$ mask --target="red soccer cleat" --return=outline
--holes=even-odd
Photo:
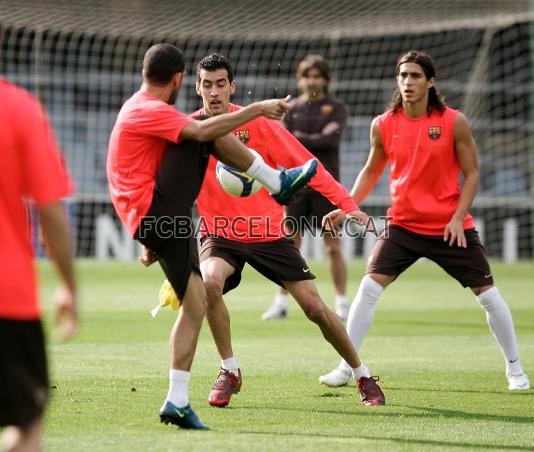
[[[224,407],[228,405],[233,394],[237,394],[240,390],[242,385],[242,379],[240,370],[238,370],[239,374],[236,376],[228,370],[221,368],[219,375],[213,386],[208,398],[208,402],[211,406]]]
[[[376,382],[379,381],[379,377],[362,377],[357,381],[357,385],[361,400],[362,404],[366,406],[380,406],[385,405],[385,397],[383,392],[380,387]]]

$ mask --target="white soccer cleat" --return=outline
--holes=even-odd
[[[515,375],[507,374],[508,383],[509,383],[508,389],[513,391],[518,390],[526,390],[530,389],[530,385],[529,380],[527,374],[524,373]]]
[[[262,316],[262,320],[278,320],[287,318],[287,309],[284,307],[279,306],[275,304],[265,312]]]
[[[335,312],[338,317],[343,321],[347,320],[349,312],[350,306],[346,303],[336,303]]]
[[[325,375],[321,375],[319,378],[319,382],[324,385],[331,387],[335,387],[344,386],[348,384],[352,377],[352,372],[348,370],[337,367],[329,373]]]

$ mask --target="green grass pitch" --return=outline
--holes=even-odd
[[[286,321],[263,322],[259,316],[271,303],[275,287],[252,270],[246,270],[241,286],[226,297],[232,319],[234,350],[244,376],[243,388],[226,409],[211,408],[206,397],[218,372],[219,358],[205,321],[192,370],[191,402],[202,420],[213,429],[208,432],[189,432],[160,424],[157,412],[167,392],[168,358],[168,336],[176,314],[166,307],[154,320],[148,312],[156,303],[162,276],[160,268],[146,269],[135,263],[100,263],[82,260],[78,265],[81,293],[82,329],[75,339],[63,344],[50,340],[52,397],[47,414],[44,441],[47,451],[290,450],[534,450],[534,390],[518,393],[507,392],[503,359],[487,327],[484,314],[469,291],[462,288],[433,263],[417,263],[386,291],[379,304],[374,324],[360,354],[372,373],[380,376],[388,406],[377,408],[361,407],[354,387],[328,388],[318,385],[318,376],[336,366],[339,357],[293,301]],[[524,367],[534,378],[534,262],[509,267],[493,262],[493,274],[514,315]],[[41,294],[45,308],[46,326],[50,332],[50,299],[56,280],[49,263],[40,263]],[[311,262],[311,269],[316,273],[319,290],[328,305],[333,306],[333,292],[325,263]],[[353,297],[363,270],[362,260],[349,264],[349,296]]]

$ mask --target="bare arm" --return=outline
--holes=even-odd
[[[463,175],[463,182],[458,206],[453,216],[447,225],[444,232],[444,240],[448,240],[451,247],[456,242],[459,247],[467,247],[464,231],[464,219],[473,202],[479,187],[479,178],[478,161],[476,144],[473,137],[469,123],[463,114],[458,113],[454,126],[454,135],[455,151],[457,155]]]
[[[282,115],[288,110],[290,97],[288,96],[284,99],[273,99],[253,103],[245,107],[233,112],[211,117],[202,121],[193,121],[182,129],[181,136],[183,138],[202,142],[209,141],[222,137],[241,125],[250,121],[260,116],[264,116],[271,119],[281,119]]]
[[[39,212],[43,237],[49,254],[54,262],[64,286],[55,293],[55,311],[56,321],[59,327],[59,335],[62,340],[72,335],[78,330],[78,321],[76,297],[76,285],[73,262],[73,253],[68,222],[65,212],[60,202],[53,202],[39,207]]]
[[[371,125],[370,138],[370,153],[366,163],[358,175],[351,191],[351,195],[356,204],[360,205],[374,187],[384,170],[387,161],[387,157],[384,151],[380,131],[375,119]],[[337,227],[345,217],[342,211],[338,209],[325,216],[323,220],[323,224],[327,221]]]
[[[364,200],[374,187],[382,174],[387,162],[387,158],[383,146],[380,131],[375,119],[371,125],[370,138],[370,153],[366,163],[358,175],[351,191],[351,196],[358,205]]]

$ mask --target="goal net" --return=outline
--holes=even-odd
[[[108,196],[105,165],[109,135],[121,103],[139,87],[142,56],[151,43],[172,42],[184,51],[188,75],[176,105],[186,113],[200,107],[194,88],[196,63],[204,56],[215,51],[228,56],[234,64],[237,87],[234,102],[244,104],[267,97],[297,95],[295,73],[298,62],[309,52],[324,55],[332,67],[331,92],[345,103],[350,114],[341,149],[341,183],[350,188],[369,151],[369,125],[387,106],[394,88],[394,68],[397,57],[413,47],[432,54],[438,70],[437,87],[451,106],[462,110],[470,120],[479,149],[481,185],[473,210],[489,255],[511,261],[534,256],[534,2],[530,0],[413,1],[408,4],[399,1],[299,0],[269,2],[250,0],[240,2],[201,0],[194,2],[157,1],[151,2],[58,0],[52,1],[3,0],[0,12],[0,74],[35,93],[46,104],[78,191],[69,202],[69,211],[76,233],[78,255],[131,259],[138,253],[135,246],[118,223]],[[386,173],[363,206],[370,214],[384,215],[389,202]],[[353,239],[345,248],[350,256],[365,253],[371,244]]]

